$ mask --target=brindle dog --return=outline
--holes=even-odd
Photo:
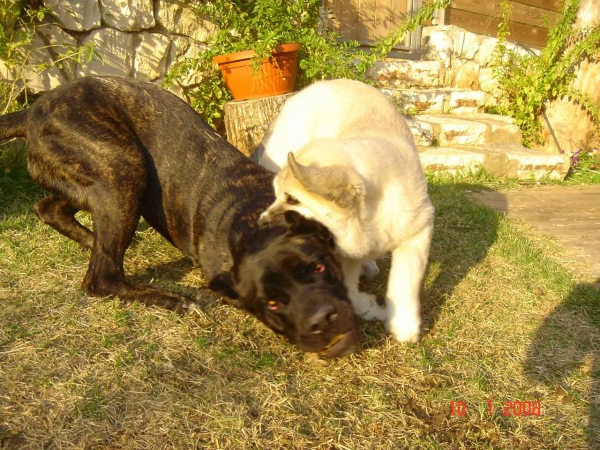
[[[181,311],[195,306],[192,300],[171,291],[133,284],[126,279],[123,267],[124,254],[132,239],[140,216],[201,268],[210,289],[227,297],[231,303],[246,310],[304,351],[319,352],[326,357],[339,357],[353,350],[356,340],[356,320],[348,297],[331,235],[325,227],[294,212],[287,213],[274,223],[259,228],[256,224],[260,214],[274,201],[273,174],[248,159],[211,129],[200,115],[179,98],[156,85],[114,77],[87,77],[70,83],[45,94],[28,109],[0,117],[0,139],[19,137],[28,140],[28,168],[34,180],[52,194],[35,204],[35,211],[41,220],[92,252],[82,289],[91,296],[117,295],[122,301],[135,301]],[[74,216],[79,209],[92,212],[93,232],[79,223]]]

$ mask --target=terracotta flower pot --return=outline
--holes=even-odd
[[[236,101],[253,99],[284,94],[293,91],[298,65],[298,51],[301,44],[295,43],[278,45],[270,58],[263,59],[259,70],[256,74],[251,68],[251,60],[255,53],[251,50],[217,56],[213,60],[213,64],[217,64],[226,84]]]

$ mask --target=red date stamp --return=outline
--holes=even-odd
[[[541,403],[538,401],[520,401],[504,401],[502,407],[502,415],[509,417],[534,416],[539,416],[541,413]],[[467,406],[465,401],[450,401],[451,411],[451,415],[462,417],[467,414]],[[492,401],[488,400],[487,403],[489,415],[493,415],[494,411],[494,406]]]

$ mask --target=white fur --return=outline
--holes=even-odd
[[[324,224],[333,233],[340,254],[349,295],[357,314],[366,319],[386,320],[386,327],[399,342],[415,342],[419,339],[421,322],[419,292],[427,263],[433,227],[433,209],[428,196],[426,183],[412,136],[404,119],[380,91],[363,83],[349,80],[320,81],[288,99],[277,118],[259,160],[260,164],[278,173],[274,182],[276,200],[260,218],[265,221],[277,210],[293,209]],[[293,152],[298,163],[304,166],[344,166],[350,175],[351,185],[348,189],[359,199],[353,207],[343,207],[306,189],[295,177],[286,163],[288,152]],[[377,306],[374,295],[358,291],[361,265],[373,268],[372,261],[388,252],[393,253],[388,282],[385,309]],[[290,194],[301,203],[293,206],[285,203]]]

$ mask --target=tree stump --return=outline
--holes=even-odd
[[[250,156],[260,143],[266,130],[278,113],[285,102],[293,93],[289,93],[281,95],[252,100],[242,101],[233,101],[229,102],[224,105],[224,122],[228,141],[247,156]]]

